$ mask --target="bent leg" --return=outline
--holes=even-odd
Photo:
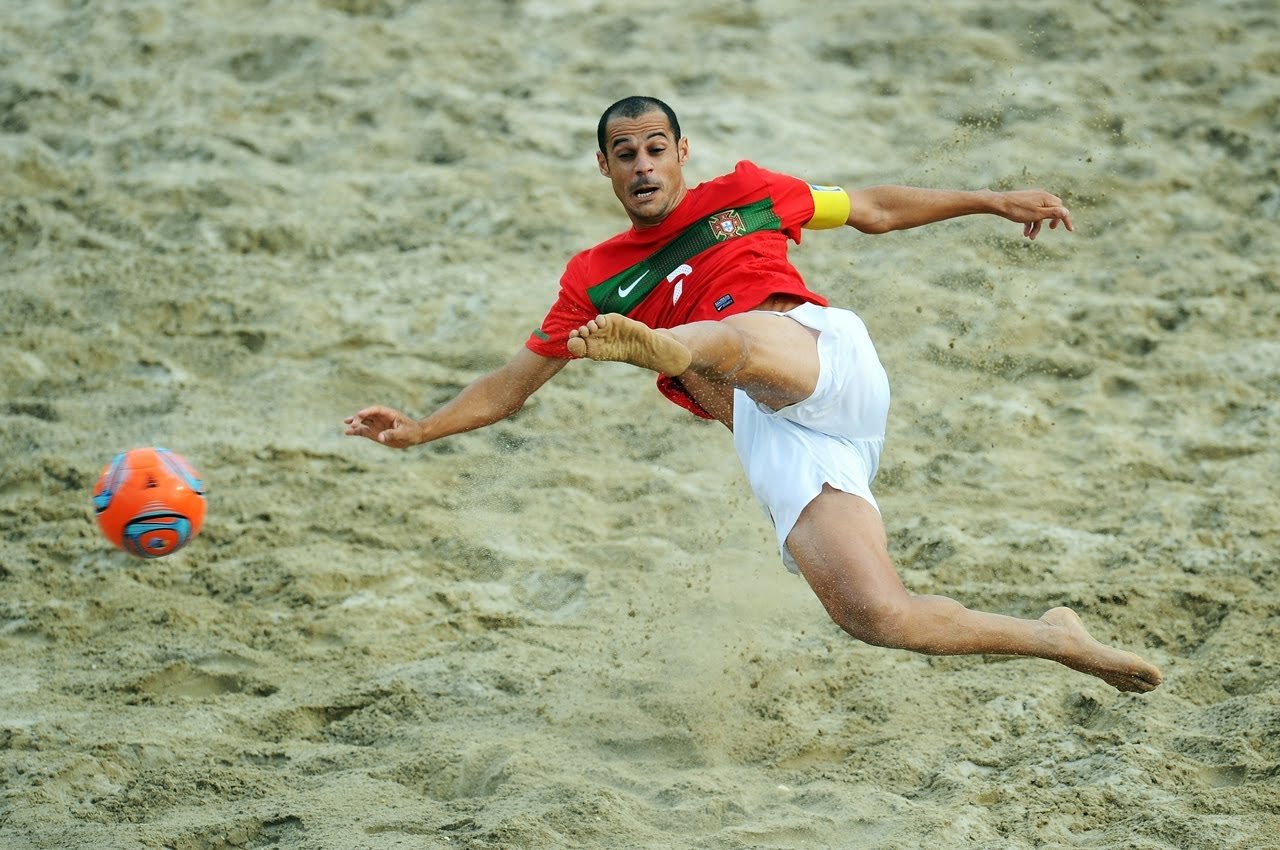
[[[1135,654],[1103,645],[1089,634],[1071,608],[1053,608],[1035,621],[972,610],[947,597],[908,594],[891,562],[880,514],[865,500],[827,486],[802,512],[786,543],[805,578],[834,621],[852,636],[867,643],[939,655],[970,654],[999,654],[1045,658],[1099,678],[1122,691],[1147,692],[1159,685],[1163,677],[1158,669]]]
[[[692,379],[686,382],[697,397],[696,386],[701,383],[722,384],[743,389],[755,400],[775,410],[808,398],[814,392],[820,371],[815,332],[791,319],[771,313],[747,312],[718,321],[697,322],[657,331],[617,313],[600,316],[571,333],[568,345],[571,353],[597,360],[622,361],[678,378],[692,372]]]

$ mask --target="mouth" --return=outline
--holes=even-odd
[[[632,188],[632,196],[642,202],[646,201],[654,197],[659,192],[659,185],[650,183],[642,183]]]

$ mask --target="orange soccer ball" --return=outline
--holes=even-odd
[[[98,524],[106,538],[128,554],[145,559],[162,557],[180,549],[199,533],[206,511],[206,489],[197,472],[181,455],[163,448],[136,448],[117,455],[103,470],[94,490],[93,499]]]

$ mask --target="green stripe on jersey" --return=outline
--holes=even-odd
[[[781,229],[781,220],[773,211],[771,199],[766,198],[746,206],[722,210],[690,225],[671,241],[640,262],[600,283],[586,290],[592,304],[599,313],[616,313],[627,315],[645,299],[667,276],[681,265],[711,247],[724,241],[759,231]]]

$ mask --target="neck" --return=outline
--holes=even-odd
[[[677,209],[684,199],[687,194],[687,187],[681,186],[673,203],[656,219],[640,219],[628,210],[628,215],[633,223],[633,229],[639,231],[653,228],[660,225]]]

